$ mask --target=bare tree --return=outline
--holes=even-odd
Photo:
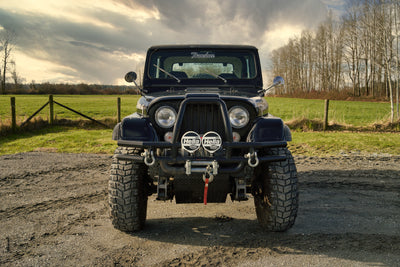
[[[395,29],[396,43],[396,71],[397,75],[396,80],[396,106],[397,120],[400,120],[399,103],[399,90],[400,70],[400,64],[399,60],[400,56],[399,37],[400,39],[399,33],[400,35],[399,30],[400,25],[399,21],[400,9],[400,2],[398,1],[394,1],[394,15],[395,13],[394,20]]]
[[[15,43],[16,36],[14,32],[6,29],[0,32],[0,48],[2,55],[1,54],[3,66],[2,67],[2,72],[1,89],[1,93],[4,94],[6,93],[6,80],[7,66],[9,62],[10,64],[10,59],[11,53],[14,47]]]
[[[12,67],[11,71],[11,77],[14,84],[14,87],[16,90],[21,88],[22,87],[22,83],[25,82],[25,79],[20,76],[17,71],[16,64],[15,60],[12,60],[9,65],[13,66]]]
[[[399,89],[400,69],[400,64],[399,60],[400,56],[399,37],[400,39],[399,32],[399,25],[400,5],[399,1],[395,1],[391,0],[394,7],[394,23],[396,43],[395,48],[396,60],[395,64],[396,76],[396,109],[397,119],[398,121],[400,118],[399,105]]]
[[[348,76],[351,81],[354,96],[361,96],[360,83],[360,76],[361,64],[360,60],[361,56],[360,41],[360,36],[359,17],[361,17],[360,11],[360,7],[358,3],[352,3],[352,5],[348,8],[348,12],[344,19],[343,23],[345,28],[344,49],[344,58],[347,66],[347,70]]]
[[[385,97],[391,100],[391,121],[393,121],[395,111],[394,102],[396,102],[397,119],[399,115],[400,61],[400,0],[345,0],[348,4],[347,11],[340,22],[334,19],[331,14],[319,25],[315,31],[303,31],[300,37],[295,37],[289,40],[287,44],[277,49],[272,52],[272,69],[275,75],[284,75],[287,80],[285,93],[309,92],[313,90],[318,91],[338,91],[352,87],[354,96],[360,96]]]
[[[391,122],[395,121],[394,120],[394,99],[392,82],[394,59],[394,45],[393,24],[393,5],[387,0],[381,0],[379,4],[379,11],[381,18],[378,22],[378,28],[381,33],[380,44],[381,49],[379,51],[382,61],[377,63],[382,65],[384,72],[386,88],[386,95],[389,97],[391,106]]]

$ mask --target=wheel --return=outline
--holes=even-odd
[[[148,190],[148,184],[149,178],[147,172],[147,166],[142,163],[137,163],[132,161],[118,160],[114,155],[111,168],[111,173],[109,181],[109,204],[111,211],[111,215],[112,223],[115,228],[127,232],[129,232],[141,230],[145,224],[147,210]],[[122,154],[138,154],[141,152],[131,148],[122,147],[118,147],[113,155]]]
[[[258,221],[261,226],[269,231],[285,231],[293,226],[297,215],[298,207],[298,180],[296,167],[292,156],[290,152],[287,148],[279,148],[275,149],[269,149],[265,154],[272,155],[286,155],[286,160],[284,161],[260,164],[255,171],[255,182],[253,188],[254,202]]]

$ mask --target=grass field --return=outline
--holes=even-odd
[[[0,155],[31,151],[43,151],[81,153],[103,153],[112,154],[117,144],[111,140],[112,129],[81,129],[76,127],[54,126],[28,132],[18,133],[0,137]],[[347,153],[385,153],[393,155],[400,155],[400,133],[342,132],[309,132],[293,131],[293,141],[288,146],[294,154],[299,154],[319,156],[329,156]],[[135,111],[138,97],[133,95],[111,96],[92,95],[88,96],[60,96],[56,95],[54,100],[96,119],[117,118],[117,97],[121,97],[121,111],[123,117]],[[333,122],[356,126],[367,126],[377,122],[387,121],[389,114],[390,103],[330,101],[329,121]],[[289,98],[268,98],[270,114],[281,117],[284,121],[303,118],[323,120],[324,100],[293,99]],[[48,101],[48,96],[28,95],[16,95],[17,122],[22,122]],[[10,124],[10,96],[0,96],[0,125]],[[55,111],[57,119],[81,119],[81,116],[55,105]],[[47,120],[49,110],[46,108],[38,115]]]
[[[389,121],[390,115],[390,103],[370,102],[346,101],[330,101],[328,117],[329,121],[341,124],[357,126],[367,126],[377,122]],[[281,118],[285,121],[302,118],[323,120],[324,116],[324,100],[287,98],[280,98],[266,97],[269,107],[270,113]]]
[[[82,96],[74,95],[55,95],[54,100],[60,103],[96,119],[112,118],[116,118],[117,114],[117,97],[121,97],[121,113],[123,117],[132,113],[136,110],[136,103],[139,96],[133,95],[110,96],[96,95],[86,95]],[[387,121],[390,115],[390,103],[365,102],[345,101],[330,101],[329,117],[329,121],[344,124],[356,126],[367,126],[377,122]],[[302,118],[323,120],[324,104],[324,100],[314,100],[304,99],[267,97],[270,113],[281,118],[285,121]],[[16,105],[17,121],[22,122],[25,120],[49,100],[47,95],[16,95]],[[10,111],[10,96],[0,96],[0,123],[5,124],[10,121],[11,116]],[[58,119],[76,119],[80,118],[80,116],[55,104],[55,114]],[[49,109],[47,107],[37,115],[45,119],[48,118]]]
[[[340,132],[293,132],[293,141],[289,143],[289,147],[293,154],[297,155],[320,156],[336,156],[346,154],[377,154],[400,155],[400,133],[380,133]]]
[[[106,129],[97,129],[89,130],[72,127],[58,126],[53,126],[31,132],[26,132],[18,134],[14,134],[0,138],[0,155],[11,154],[32,151],[64,152],[75,153],[99,153],[112,154],[117,145],[115,141],[111,140],[112,130]],[[340,132],[293,132],[293,141],[289,143],[289,147],[294,155],[323,156],[335,156],[349,153],[366,154],[381,154],[400,155],[400,133],[362,133]]]
[[[54,100],[77,111],[95,119],[116,118],[117,114],[117,97],[121,97],[121,116],[126,116],[132,113],[136,110],[136,103],[139,96],[135,95],[108,96],[98,95],[55,95]],[[17,121],[22,122],[25,120],[48,101],[48,95],[15,95],[16,107]],[[0,123],[5,123],[11,120],[10,96],[0,96]],[[77,119],[82,118],[77,114],[57,105],[54,105],[55,115],[57,119]],[[49,108],[45,107],[37,116],[47,119],[49,112]]]

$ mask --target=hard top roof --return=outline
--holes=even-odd
[[[253,46],[249,45],[241,45],[221,44],[181,44],[179,45],[163,45],[151,46],[148,50],[170,49],[232,49],[232,50],[236,49],[253,50],[257,50],[257,48]]]

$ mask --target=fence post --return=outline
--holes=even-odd
[[[15,101],[15,97],[11,97],[10,99],[11,103],[11,111],[12,125],[11,123],[12,127],[12,132],[15,132],[16,130],[16,110]]]
[[[329,103],[329,99],[326,99],[325,101],[325,105],[324,116],[323,129],[324,131],[327,130],[328,126],[328,119]]]
[[[121,122],[121,100],[119,96],[117,99],[117,123]]]
[[[52,125],[53,125],[54,121],[54,108],[53,95],[49,95],[49,124]]]

